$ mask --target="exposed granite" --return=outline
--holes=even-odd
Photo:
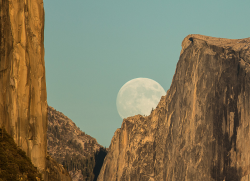
[[[183,41],[181,54],[171,86],[166,95],[167,96],[163,96],[156,109],[148,116],[144,117],[139,115],[124,119],[121,128],[116,131],[112,139],[110,147],[99,176],[98,181],[177,181],[216,181],[248,181],[250,172],[250,148],[249,144],[250,140],[249,123],[250,117],[249,113],[250,95],[250,38],[235,40],[216,38],[199,35],[189,35]]]
[[[4,126],[7,131],[13,138],[19,147],[23,149],[31,159],[32,163],[42,172],[44,171],[46,164],[45,164],[47,144],[47,138],[46,134],[47,130],[47,98],[45,78],[44,47],[44,17],[43,0],[27,0],[23,1],[15,0],[0,0],[0,126]]]

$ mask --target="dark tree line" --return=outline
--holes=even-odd
[[[95,176],[93,172],[93,171],[95,164],[95,160],[94,155],[90,155],[89,157],[83,158],[79,155],[76,155],[75,153],[72,155],[66,154],[66,155],[63,161],[63,165],[68,171],[72,171],[81,170],[83,177],[85,181],[93,181]]]
[[[83,177],[85,181],[96,181],[101,169],[104,159],[107,154],[107,150],[104,148],[100,148],[100,150],[95,153],[92,154],[83,158],[79,155],[74,154],[70,156],[71,155],[67,154],[66,155],[62,163],[65,168],[69,171],[72,171],[81,170]]]
[[[69,134],[70,130],[69,129],[69,123],[67,122],[66,124],[54,125],[48,124],[48,131],[51,137],[48,136],[48,144],[53,147],[54,146],[59,146],[67,147],[71,148],[71,152],[66,153],[66,155],[59,153],[61,152],[54,153],[54,158],[57,162],[62,164],[68,171],[67,172],[80,170],[82,174],[85,181],[96,181],[102,166],[105,157],[107,153],[107,149],[101,147],[99,151],[95,152],[95,145],[97,144],[96,140],[91,138],[82,145],[76,140],[71,139],[69,140],[66,139],[70,137],[65,138],[65,135]],[[52,123],[57,117],[53,115],[48,118],[52,119]],[[83,131],[79,136],[84,136],[89,137]]]

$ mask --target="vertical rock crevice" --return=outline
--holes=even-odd
[[[0,125],[4,126],[8,133],[12,136],[19,147],[23,149],[30,158],[33,164],[42,172],[44,171],[46,165],[45,161],[46,157],[47,141],[47,98],[45,76],[44,49],[44,17],[43,0],[22,1],[12,0],[7,1],[1,0],[0,3],[0,85]]]

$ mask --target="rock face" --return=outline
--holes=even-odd
[[[98,181],[174,181],[225,181],[246,181],[250,180],[250,127],[249,123],[250,117],[249,113],[250,105],[250,39],[241,39],[235,40],[215,38],[201,35],[189,35],[183,41],[181,54],[171,86],[166,95],[162,97],[157,107],[149,116],[145,117],[138,115],[124,119],[121,128],[116,131],[112,139],[110,147],[99,176]]]
[[[4,126],[7,131],[14,139],[18,146],[24,150],[30,158],[32,162],[42,173],[45,168],[46,164],[47,134],[47,99],[45,79],[44,46],[44,17],[43,0],[29,0],[25,1],[13,0],[0,0],[0,126]]]
[[[86,134],[79,129],[74,122],[62,113],[56,110],[52,107],[48,105],[48,126],[47,137],[48,143],[47,147],[48,153],[53,158],[59,163],[63,165],[68,170],[73,181],[83,181],[87,180],[91,181],[95,179],[96,180],[98,175],[105,156],[107,151],[102,146],[97,143],[96,139]]]
[[[63,161],[59,158],[65,157],[67,153],[71,155],[76,154],[76,155],[80,155],[83,157],[90,155],[99,150],[99,149],[103,147],[97,142],[95,138],[94,138],[82,131],[76,125],[74,122],[62,113],[50,106],[48,106],[48,123],[47,138],[48,142],[47,149],[50,154],[54,159]]]

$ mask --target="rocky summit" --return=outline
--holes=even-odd
[[[250,117],[249,113],[250,105],[250,38],[242,39],[228,39],[216,38],[199,35],[189,35],[182,41],[182,48],[175,74],[173,78],[171,86],[166,95],[162,97],[156,109],[148,116],[144,116],[138,115],[124,119],[120,129],[117,129],[112,139],[110,147],[97,181],[201,181],[248,181],[250,178],[250,127],[249,123]]]

